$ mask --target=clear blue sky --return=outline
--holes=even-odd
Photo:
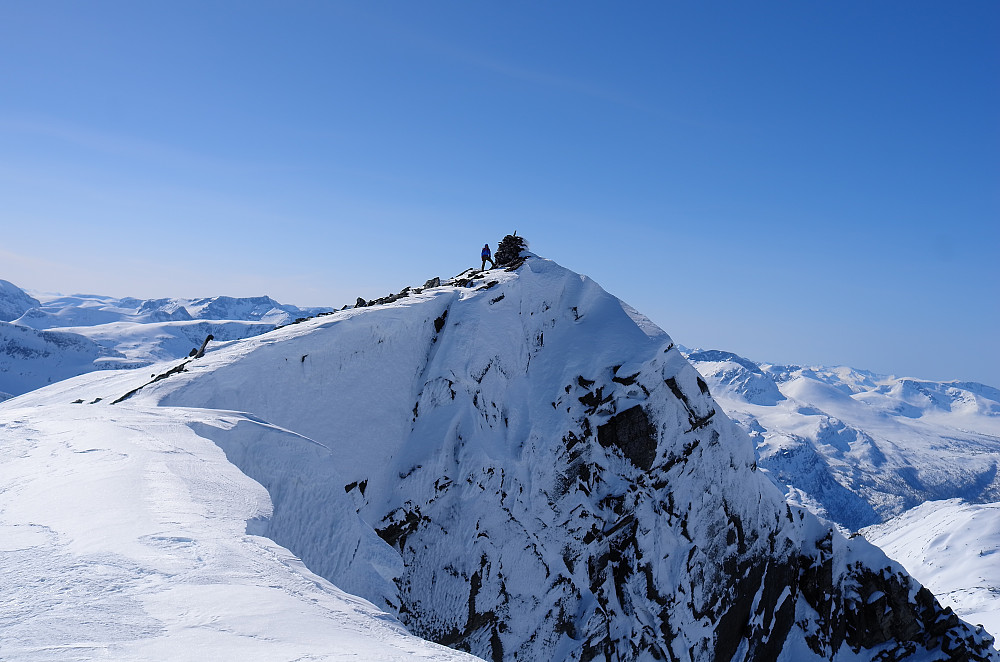
[[[336,306],[393,292],[435,275],[450,276],[476,263],[479,247],[517,229],[535,252],[584,273],[647,314],[685,345],[729,350],[771,362],[845,364],[898,375],[1000,382],[1000,4],[993,1],[693,2],[40,2],[9,0],[0,5],[0,276],[27,289],[143,297],[268,294],[287,303]]]

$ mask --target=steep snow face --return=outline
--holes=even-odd
[[[29,310],[40,305],[38,300],[30,296],[15,285],[5,280],[0,280],[0,321],[11,321],[16,319]]]
[[[968,623],[982,623],[989,632],[1000,632],[1000,504],[969,504],[957,499],[942,501],[930,501],[884,523],[863,529],[864,536],[902,564],[945,604],[952,606]]]
[[[848,368],[806,368],[760,364],[723,352],[691,352],[690,359],[706,379],[720,404],[755,440],[760,463],[792,500],[853,530],[891,518],[925,501],[955,498],[984,503],[1000,500],[1000,390],[980,384],[954,382],[938,383],[881,376]]]
[[[414,638],[387,614],[310,572],[288,550],[257,534],[269,528],[310,527],[316,539],[337,539],[343,554],[356,550],[366,558],[352,569],[372,589],[388,585],[373,561],[398,558],[355,514],[326,453],[312,441],[234,413],[118,406],[58,404],[65,392],[57,389],[48,401],[44,392],[0,405],[0,489],[4,496],[0,519],[0,656],[5,660],[344,660],[473,660],[469,656]],[[94,399],[107,384],[128,383],[120,375],[101,374],[74,381],[73,394]],[[302,501],[317,505],[315,520],[289,520],[282,512],[291,506],[300,511]],[[260,467],[251,480],[226,459]]]
[[[987,635],[969,628],[944,610],[899,567],[861,539],[848,541],[804,511],[790,508],[767,478],[756,470],[752,443],[720,410],[702,379],[665,335],[639,325],[624,306],[591,281],[540,258],[530,257],[517,272],[491,271],[483,277],[418,292],[389,304],[342,312],[223,347],[162,372],[156,381],[82,378],[18,400],[67,399],[84,383],[99,408],[156,405],[251,412],[250,420],[278,426],[327,448],[276,479],[264,478],[274,457],[302,452],[301,446],[268,454],[229,454],[245,473],[267,483],[276,510],[265,530],[316,568],[329,557],[324,577],[397,609],[401,619],[419,635],[493,659],[765,660],[863,659],[910,654],[910,659],[941,659],[943,649],[959,651],[973,660],[998,659]],[[328,508],[327,499],[287,498],[284,491],[312,466],[335,465],[344,494],[403,562],[396,570],[378,545],[354,546],[361,537],[325,537],[306,525]],[[235,424],[226,434],[233,444],[258,428]],[[398,592],[386,597],[384,578],[394,571]]]

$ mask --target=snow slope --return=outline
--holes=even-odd
[[[989,632],[1000,632],[1000,518],[1000,504],[968,504],[958,499],[926,502],[887,522],[863,529],[864,536],[902,564],[945,604],[951,605],[960,616],[971,623],[982,623]]]
[[[268,476],[252,480],[227,460],[227,455],[256,455],[272,464],[270,471],[295,471],[306,498],[319,501],[318,519],[297,524],[316,528],[316,535],[343,536],[343,546],[377,546],[390,561],[389,548],[356,518],[344,492],[330,489],[332,467],[313,464],[309,474],[281,458],[283,448],[300,461],[315,457],[314,443],[233,412],[44,403],[44,396],[29,402],[10,401],[0,408],[0,487],[4,495],[0,517],[0,657],[5,660],[80,660],[103,659],[154,660],[461,660],[473,658],[412,637],[392,617],[362,599],[346,594],[310,571],[286,549],[257,534],[273,519],[280,520],[279,501],[263,488]],[[212,429],[214,442],[197,432]],[[366,554],[377,560],[378,549]]]
[[[269,494],[271,509],[244,507],[223,520],[245,521],[250,533],[265,534],[338,587],[390,608],[416,634],[493,659],[582,660],[596,659],[803,660],[944,659],[959,652],[974,660],[1000,660],[987,635],[958,621],[884,554],[861,538],[848,539],[804,510],[792,508],[756,465],[752,441],[723,415],[705,383],[668,338],[587,278],[531,255],[519,269],[445,283],[382,305],[346,310],[245,340],[214,345],[203,358],[158,366],[153,380],[136,371],[84,375],[0,405],[4,418],[36,428],[76,411],[104,426],[111,419],[169,451],[152,421],[130,417],[158,416],[216,447]],[[65,438],[41,433],[46,448],[25,464],[44,481],[54,479],[36,466]],[[146,551],[126,539],[152,535],[140,516],[128,515],[124,547]],[[168,528],[166,537],[191,539],[190,554],[204,560],[199,536]],[[184,619],[166,608],[147,613],[170,625]],[[19,526],[49,516],[45,507],[11,522]],[[74,453],[67,462],[97,460],[99,455]],[[299,637],[290,629],[281,639],[290,647]],[[205,607],[206,631],[218,614]],[[272,586],[258,574],[250,584]],[[212,499],[195,491],[192,502]]]

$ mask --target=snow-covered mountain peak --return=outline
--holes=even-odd
[[[739,398],[751,404],[762,405],[773,405],[785,398],[772,375],[763,371],[758,365],[733,353],[716,350],[687,351],[688,359],[697,364],[700,372],[713,380],[713,391],[718,395],[724,393],[729,396]]]
[[[415,634],[492,659],[767,660],[873,659],[914,654],[928,660],[955,649],[975,660],[997,659],[986,634],[962,623],[878,550],[861,539],[848,540],[804,510],[790,507],[757,465],[751,440],[723,414],[708,385],[670,339],[587,278],[530,254],[516,269],[471,273],[241,340],[212,344],[204,357],[174,361],[145,371],[81,376],[4,404],[26,411],[73,406],[101,418],[122,411],[197,412],[198,420],[185,422],[200,438],[213,440],[242,471],[268,489],[272,512],[249,527],[289,549],[325,578],[394,612]],[[821,426],[834,448],[852,444],[831,419]]]
[[[0,321],[11,321],[16,319],[29,310],[40,305],[39,301],[25,292],[15,285],[5,280],[0,280]]]

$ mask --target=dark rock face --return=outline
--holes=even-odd
[[[607,447],[613,445],[619,448],[627,458],[640,469],[648,470],[652,467],[656,451],[656,432],[641,406],[637,405],[615,415],[604,424],[598,427],[598,441],[602,446]]]
[[[864,541],[847,541],[804,511],[793,510],[767,491],[771,484],[756,473],[752,455],[714,415],[717,410],[705,384],[689,367],[674,372],[669,358],[627,375],[610,365],[604,373],[577,377],[553,396],[552,412],[566,412],[569,425],[557,447],[528,446],[536,472],[517,464],[460,465],[469,441],[459,435],[451,457],[417,467],[400,481],[434,482],[433,492],[388,514],[378,533],[401,553],[407,568],[400,580],[401,618],[414,633],[491,660],[653,661],[770,662],[783,654],[791,633],[798,628],[802,660],[831,659],[846,646],[866,660],[923,659],[931,651],[943,651],[954,660],[997,661],[988,634],[971,630],[896,567],[870,568],[860,561],[844,564]],[[469,393],[471,407],[483,409],[486,368],[474,386],[449,381],[450,397],[436,401],[459,407]],[[435,405],[426,400],[414,408],[415,430]],[[427,596],[430,587],[439,594],[452,596],[447,607]],[[470,532],[456,541],[451,531]]]
[[[519,237],[515,235],[506,235],[501,241],[495,255],[497,266],[507,266],[512,264],[520,259],[521,252],[527,248],[527,244],[523,237]]]

